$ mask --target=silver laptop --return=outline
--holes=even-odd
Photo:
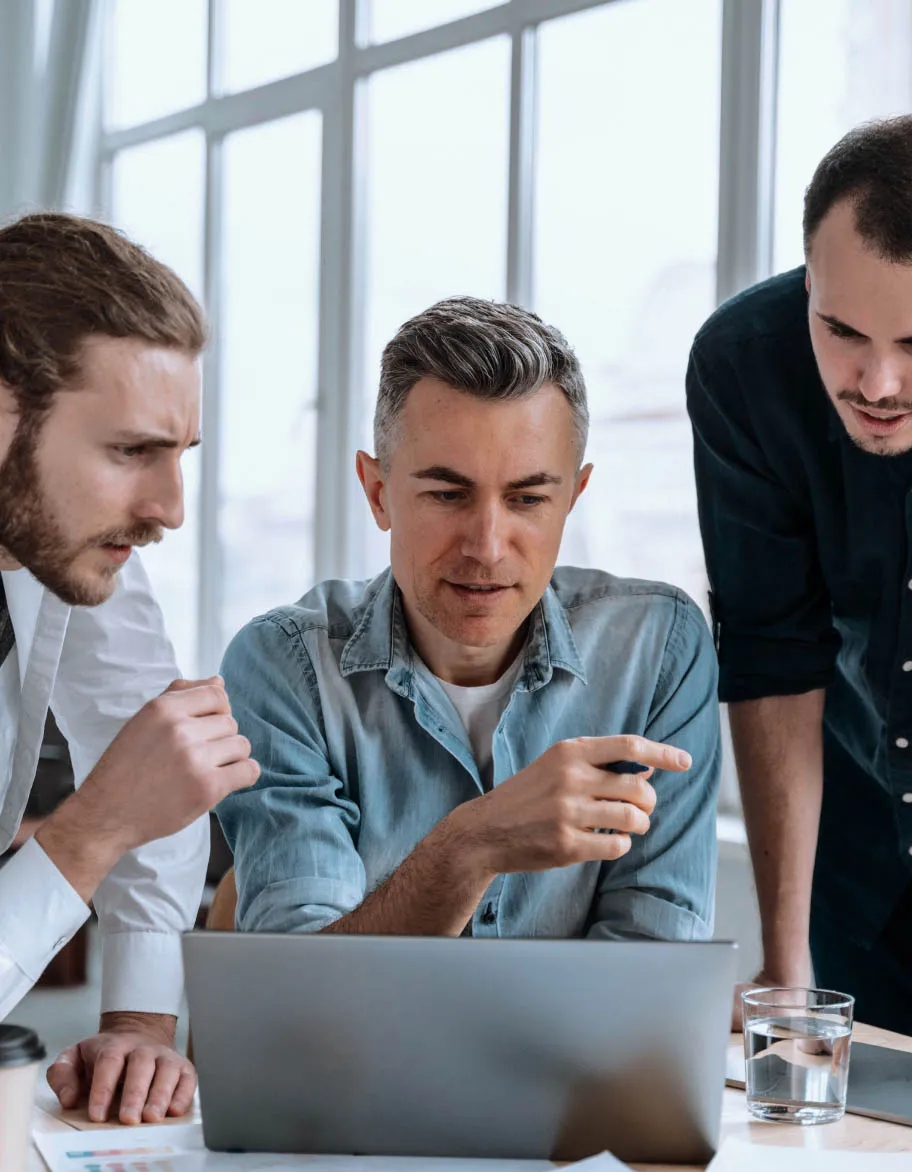
[[[276,1152],[577,1159],[608,1149],[623,1160],[702,1164],[712,1156],[718,1141],[734,974],[734,943],[677,943],[247,934],[194,932],[183,937],[187,988],[206,1143],[210,1149]]]

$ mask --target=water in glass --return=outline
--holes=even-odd
[[[822,1123],[838,1119],[844,1115],[851,1035],[851,1024],[838,1015],[790,1016],[758,1017],[746,1023],[746,1081],[749,1105],[752,1114],[763,1119],[776,1119],[802,1123]]]

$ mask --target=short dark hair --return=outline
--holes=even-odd
[[[809,255],[813,239],[823,219],[837,203],[847,200],[853,203],[856,229],[862,239],[886,260],[896,263],[912,263],[912,114],[866,122],[851,130],[826,154],[817,167],[805,194],[803,227],[805,254]]]
[[[108,224],[61,213],[35,213],[0,227],[0,380],[12,389],[22,414],[44,414],[58,391],[77,382],[83,345],[91,335],[140,339],[155,345],[181,350],[195,356],[206,345],[207,329],[203,311],[189,289],[173,271]]]
[[[442,300],[403,324],[384,349],[374,423],[375,453],[383,466],[388,467],[397,421],[410,390],[423,377],[434,377],[473,396],[494,400],[508,400],[531,394],[550,381],[562,390],[569,403],[581,462],[585,450],[589,419],[585,382],[577,357],[561,333],[531,311],[515,305],[462,296]]]

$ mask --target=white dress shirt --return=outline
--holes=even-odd
[[[0,852],[6,849],[19,827],[34,777],[49,706],[69,746],[78,787],[125,722],[148,700],[163,691],[180,673],[139,556],[134,553],[121,571],[112,597],[98,607],[69,607],[45,589],[24,569],[2,574],[16,642],[0,672]],[[97,889],[93,902],[98,916],[103,952],[101,1012],[120,1010],[177,1014],[183,981],[179,934],[194,924],[208,861],[208,819],[201,819],[180,833],[126,854]],[[89,909],[33,838],[0,869],[0,1021],[5,1017],[35,982],[51,959],[89,916]]]

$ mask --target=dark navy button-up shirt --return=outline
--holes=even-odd
[[[912,530],[912,454],[884,457],[864,452],[851,441],[821,382],[810,340],[804,267],[758,285],[720,307],[696,336],[687,377],[688,407],[693,425],[698,496],[720,670],[720,699],[733,701],[826,688],[824,804],[815,878],[815,899],[840,910],[848,937],[864,945],[876,938],[904,886],[912,879],[912,570],[909,535]]]

